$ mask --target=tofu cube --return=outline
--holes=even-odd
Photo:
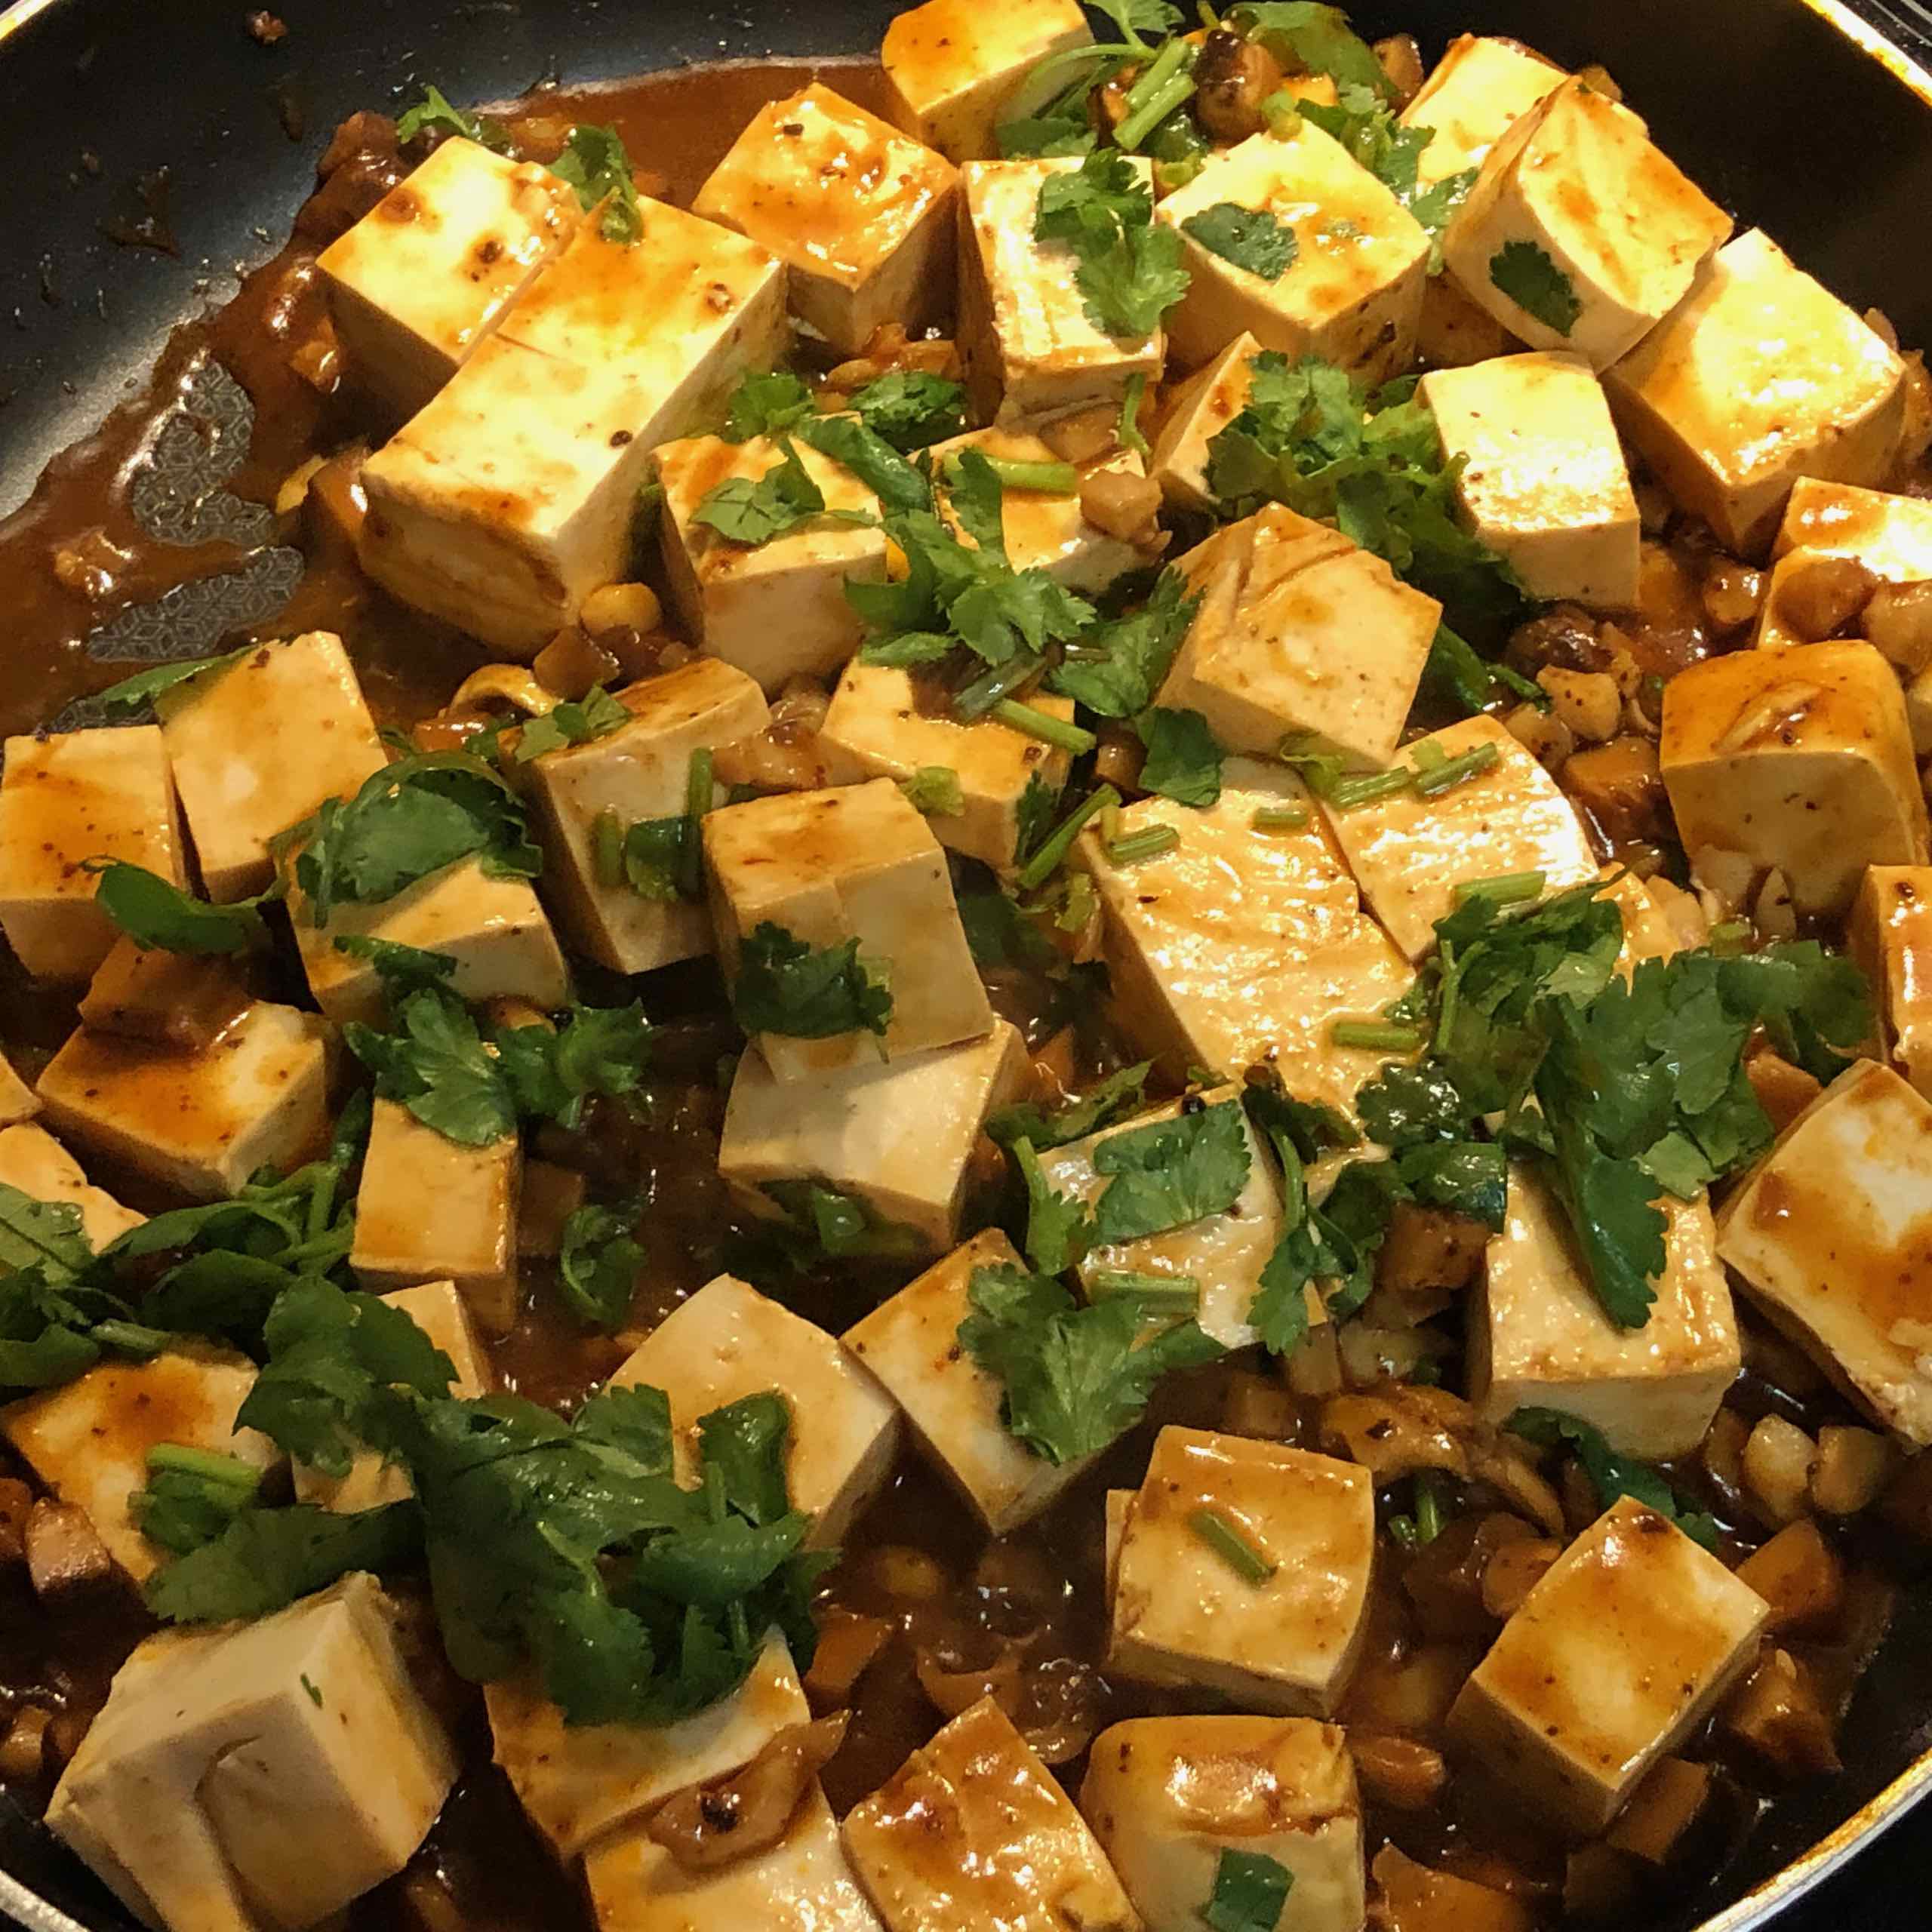
[[[859,648],[864,626],[844,593],[848,582],[882,583],[886,575],[888,542],[882,530],[817,518],[755,548],[736,543],[694,518],[709,493],[728,480],[759,478],[783,461],[783,451],[771,440],[758,437],[735,445],[704,435],[666,444],[657,452],[657,474],[665,494],[659,528],[669,587],[685,629],[707,654],[750,675],[770,694],[793,677],[823,677],[834,672]],[[831,510],[878,515],[878,500],[851,470],[801,443],[792,446]]]
[[[1303,122],[1287,139],[1263,131],[1206,160],[1196,177],[1161,201],[1157,219],[1182,236],[1190,285],[1165,325],[1174,353],[1183,368],[1205,363],[1243,332],[1294,361],[1310,355],[1343,368],[1371,388],[1405,371],[1412,362],[1430,251],[1429,235],[1386,186],[1312,122]],[[1203,246],[1186,224],[1221,204],[1270,214],[1297,238],[1294,260],[1272,281]]]
[[[37,1200],[74,1205],[80,1212],[82,1231],[97,1252],[146,1217],[127,1208],[106,1192],[90,1184],[78,1164],[52,1135],[37,1125],[20,1121],[0,1130],[0,1183],[14,1187]]]
[[[1684,299],[1702,264],[1730,235],[1731,220],[1655,147],[1638,118],[1576,79],[1566,79],[1496,140],[1442,241],[1446,269],[1466,295],[1533,349],[1573,350],[1601,370],[1631,349]],[[1516,297],[1527,293],[1536,301],[1538,314]]]
[[[1776,651],[1746,651],[1709,659],[1669,681],[1664,700],[1659,761],[1681,838],[1690,854],[1709,847],[1746,855],[1758,866],[1782,869],[1800,913],[1839,912],[1849,905],[1867,865],[1919,865],[1927,860],[1927,808],[1918,778],[1903,698],[1890,666],[1870,645],[1854,641],[1797,646]]]
[[[761,924],[774,923],[813,948],[838,947],[856,938],[862,963],[884,975],[893,1003],[883,1037],[862,1029],[819,1038],[761,1032],[755,1041],[777,1079],[789,1082],[981,1037],[991,1032],[995,1018],[973,962],[950,884],[943,849],[923,818],[889,779],[859,785],[774,795],[721,808],[704,818],[703,839],[716,937],[728,976],[736,980],[741,943]]]
[[[892,1780],[848,1813],[843,1827],[847,1854],[888,1932],[952,1932],[967,1926],[1000,1927],[1002,1932],[1137,1932],[1140,1923],[1118,1878],[1071,1801],[990,1696],[956,1717],[908,1758]]]
[[[1425,376],[1420,394],[1435,415],[1445,454],[1465,459],[1455,489],[1464,525],[1512,566],[1531,595],[1537,600],[1569,600],[1598,608],[1624,608],[1636,603],[1640,542],[1639,518],[1623,451],[1601,384],[1586,361],[1568,352],[1530,352]]]
[[[795,94],[759,109],[705,183],[692,204],[694,212],[747,235],[788,265],[792,312],[839,355],[857,356],[881,325],[896,321],[915,336],[948,309],[955,242],[956,170],[940,154],[817,81]]]
[[[1561,1209],[1537,1174],[1518,1166],[1509,1175],[1506,1226],[1488,1241],[1484,1278],[1469,1305],[1466,1330],[1469,1398],[1485,1420],[1501,1425],[1519,1407],[1552,1408],[1593,1425],[1619,1453],[1651,1460],[1687,1454],[1701,1442],[1740,1365],[1740,1342],[1730,1288],[1717,1258],[1715,1231],[1707,1201],[1661,1197],[1657,1204],[1666,1218],[1666,1268],[1654,1284],[1656,1300],[1644,1326],[1626,1331],[1610,1321],[1592,1289]]]
[[[445,1280],[453,1281],[473,1318],[491,1334],[504,1334],[514,1324],[519,1303],[516,1226],[521,1159],[520,1143],[514,1134],[478,1148],[448,1140],[394,1100],[377,1099],[357,1195],[355,1236],[349,1262],[362,1287],[374,1293]]]
[[[786,1475],[792,1505],[814,1518],[808,1541],[813,1547],[835,1547],[888,1476],[899,1444],[898,1415],[891,1399],[836,1338],[730,1275],[717,1276],[665,1318],[610,1378],[612,1386],[652,1386],[669,1398],[678,1459],[684,1480],[692,1480],[698,1467],[699,1423],[707,1414],[746,1397],[774,1390],[784,1397],[792,1414]]]
[[[603,737],[554,750],[512,769],[512,779],[531,806],[545,851],[544,891],[554,916],[573,948],[616,971],[629,975],[709,952],[713,946],[709,911],[702,901],[657,900],[635,892],[626,883],[607,884],[597,865],[597,826],[607,813],[621,826],[679,814],[686,810],[691,754],[763,731],[771,715],[758,684],[743,672],[715,660],[700,659],[627,687],[616,694],[633,714],[632,721]]]
[[[1877,485],[1888,472],[1903,420],[1905,370],[1899,355],[1854,312],[1792,263],[1761,231],[1752,230],[1721,249],[1687,300],[1605,375],[1606,389],[1623,432],[1679,505],[1706,519],[1727,549],[1760,555],[1770,540],[1796,481],[1804,476],[1862,485]]]
[[[1235,751],[1271,755],[1286,733],[1318,733],[1364,768],[1385,766],[1392,760],[1441,615],[1439,603],[1399,580],[1386,563],[1331,528],[1273,504],[1211,536],[1178,561],[1191,592],[1202,601],[1158,697],[1162,707],[1200,711],[1223,746]]]
[[[444,385],[543,266],[576,231],[583,218],[574,190],[544,166],[514,161],[464,138],[449,138],[316,259],[329,300],[331,317],[352,381],[399,419],[415,414]]]
[[[1847,935],[1848,949],[1867,975],[1876,1006],[1883,1053],[1923,1097],[1932,1100],[1932,867],[1869,867],[1860,889]]]
[[[1291,1093],[1350,1111],[1357,1089],[1384,1064],[1383,1055],[1334,1045],[1330,1032],[1336,1020],[1374,1014],[1407,990],[1411,975],[1400,953],[1362,908],[1355,884],[1323,834],[1310,795],[1288,769],[1247,759],[1226,761],[1220,801],[1204,810],[1150,796],[1121,814],[1123,835],[1161,824],[1174,827],[1180,844],[1152,859],[1116,865],[1096,829],[1081,834],[1076,860],[1094,876],[1102,905],[1103,948],[1121,1023],[1140,1052],[1159,1059],[1171,1078],[1202,1066],[1237,1078],[1251,1065],[1272,1063]],[[1286,806],[1306,809],[1311,823],[1301,831],[1263,831],[1254,825],[1257,811]]]
[[[1251,362],[1262,346],[1244,330],[1168,395],[1149,460],[1148,472],[1159,484],[1168,507],[1178,511],[1212,512],[1219,500],[1208,483],[1211,442],[1246,408],[1251,383]]]
[[[1026,85],[1034,69],[1048,56],[1092,43],[1092,32],[1075,0],[929,0],[895,17],[886,28],[881,55],[887,83],[889,116],[901,129],[957,163],[998,154],[995,127],[1004,120],[1020,118],[1043,104]],[[1059,91],[1060,82],[1048,82],[1046,97]]]
[[[1564,70],[1514,41],[1465,33],[1454,39],[1398,118],[1404,128],[1427,128],[1432,137],[1417,158],[1418,184],[1430,188],[1453,174],[1480,168],[1491,150],[1518,118],[1538,106],[1567,78]]]
[[[1654,1763],[1676,1749],[1754,1657],[1769,1608],[1758,1595],[1660,1513],[1625,1496],[1573,1543],[1531,1592],[1460,1693],[1448,1718],[1451,1743],[1482,1764],[1527,1809],[1564,1830],[1592,1837],[1605,1828]]]
[[[260,1927],[305,1927],[331,1916],[403,1867],[421,1844],[457,1775],[457,1751],[416,1682],[398,1629],[398,1614],[371,1575],[358,1572],[260,1622],[168,1630],[146,1639],[117,1673],[106,1704],[69,1763],[48,1805],[47,1823],[141,1920],[179,1932],[257,1932]]]
[[[1429,369],[1460,368],[1516,353],[1524,345],[1487,312],[1472,302],[1445,273],[1430,276],[1426,287],[1417,330],[1416,350],[1418,362]]]
[[[41,1102],[32,1088],[22,1078],[5,1054],[0,1054],[0,1131],[31,1120],[41,1111]]]
[[[49,1123],[75,1141],[180,1194],[204,1201],[231,1196],[262,1166],[289,1171],[318,1151],[327,1140],[333,1029],[321,1017],[286,1006],[260,1001],[249,1006],[212,1047],[187,1054],[82,1029],[72,1035],[41,1075],[38,1088]]]
[[[238,662],[175,685],[157,701],[162,734],[208,897],[229,903],[266,889],[274,875],[269,840],[315,811],[325,798],[350,796],[388,761],[346,650],[334,633],[311,631],[282,644],[266,644]]]
[[[97,878],[85,867],[88,860],[110,857],[143,866],[180,886],[188,878],[174,781],[161,731],[151,726],[8,738],[0,782],[0,928],[22,965],[35,977],[74,981],[90,977],[111,949],[119,930],[95,902]]]
[[[685,211],[648,198],[640,203],[641,237],[629,246],[604,238],[598,222],[586,222],[447,385],[363,469],[368,505],[358,546],[365,571],[397,596],[512,654],[531,658],[598,587],[626,579],[637,497],[656,445],[696,429],[746,371],[780,361],[788,340],[783,266],[752,242]]]
[[[1365,1915],[1364,1826],[1354,1765],[1341,1727],[1311,1719],[1237,1715],[1142,1718],[1112,1725],[1095,1739],[1079,1795],[1080,1808],[1117,1871],[1148,1932],[1199,1932],[1203,1903],[1213,1897],[1221,1855],[1228,1850],[1272,1858],[1290,1874],[1292,1906],[1281,1921],[1299,1932],[1360,1932]]]
[[[90,1029],[185,1051],[212,1047],[252,1001],[254,984],[261,979],[252,957],[181,953],[141,947],[132,937],[123,934],[94,974],[75,1009],[82,1026]]]
[[[1405,747],[1406,761],[1416,764],[1425,743],[1451,759],[1487,746],[1497,752],[1494,764],[1435,798],[1424,798],[1406,791],[1343,811],[1324,801],[1321,811],[1374,917],[1411,960],[1420,962],[1435,949],[1435,922],[1454,909],[1457,886],[1473,881],[1538,870],[1552,892],[1595,877],[1598,867],[1588,837],[1574,807],[1537,759],[1495,718],[1480,713]]]
[[[1035,240],[1034,228],[1040,193],[1052,174],[1078,170],[1078,158],[970,162],[962,169],[958,331],[970,395],[978,418],[1007,423],[1023,416],[1060,413],[1083,404],[1120,400],[1134,374],[1158,383],[1165,359],[1166,340],[1159,328],[1138,340],[1115,337],[1094,322],[1075,280],[1078,260],[1066,242]],[[1152,163],[1131,156],[1143,180],[1151,183]]]
[[[1792,488],[1772,549],[1774,558],[1799,551],[1857,559],[1882,582],[1899,583],[1932,579],[1932,503],[1918,497],[1806,476],[1798,477]]]
[[[235,1427],[236,1414],[257,1380],[254,1367],[245,1357],[228,1349],[193,1343],[170,1349],[145,1361],[105,1361],[69,1383],[25,1398],[0,1411],[0,1433],[53,1494],[85,1513],[110,1554],[136,1583],[146,1580],[167,1560],[167,1552],[144,1537],[131,1513],[130,1499],[147,1486],[149,1450],[165,1442],[232,1455],[265,1472],[283,1467],[284,1456],[266,1435]]]
[[[1348,1685],[1364,1640],[1375,1535],[1374,1481],[1360,1466],[1275,1442],[1169,1426],[1157,1438],[1145,1478],[1123,1523],[1110,1608],[1111,1663],[1124,1673],[1217,1694],[1253,1709],[1287,1715],[1332,1715]],[[1202,1538],[1192,1520],[1204,1511],[1223,1518],[1274,1569],[1264,1580],[1251,1581]]]
[[[1932,1104],[1887,1066],[1861,1060],[1841,1074],[1793,1121],[1743,1185],[1727,1198],[1718,1217],[1718,1252],[1765,1314],[1807,1350],[1832,1378],[1913,1450],[1932,1446],[1932,1224],[1926,1206],[1932,1183]]]

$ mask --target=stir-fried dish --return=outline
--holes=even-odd
[[[1932,750],[1932,395],[1921,364],[1677,170],[1612,80],[1494,38],[1365,44],[1333,7],[1251,3],[1185,23],[1163,1],[931,0],[892,22],[878,62],[700,71],[474,114],[439,93],[338,131],[287,250],[166,352],[151,392],[54,466],[0,542],[18,614],[0,800],[0,923],[9,947],[0,1101],[0,1778],[137,1919],[168,1932],[592,1926],[600,1932],[1531,1932],[1710,1885],[1777,1793],[1836,1770],[1838,1733],[1932,1508],[1932,870],[1918,757]],[[263,557],[284,576],[266,620],[222,601]]]

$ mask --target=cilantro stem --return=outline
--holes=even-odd
[[[1030,681],[1040,671],[1041,661],[1036,655],[1022,654],[992,669],[956,693],[952,703],[955,715],[968,721],[985,715],[1004,699]]]
[[[686,811],[688,822],[679,854],[678,888],[685,897],[694,900],[700,896],[703,884],[700,821],[712,807],[714,791],[713,754],[709,748],[700,747],[691,752],[688,770]]]
[[[1331,1032],[1331,1043],[1339,1047],[1401,1053],[1417,1051],[1425,1044],[1426,1035],[1420,1027],[1384,1021],[1346,1020],[1335,1021]]]
[[[109,1319],[95,1323],[91,1331],[93,1339],[103,1345],[142,1360],[161,1352],[171,1338],[167,1331],[131,1322]]]
[[[1139,426],[1139,414],[1146,384],[1146,372],[1135,370],[1128,377],[1124,386],[1117,436],[1121,447],[1145,458],[1150,454],[1148,441]]]
[[[1712,926],[1709,934],[1710,950],[1721,956],[1735,955],[1747,949],[1752,931],[1747,921],[1734,919]]]
[[[1205,1506],[1195,1509],[1187,1519],[1190,1531],[1243,1580],[1257,1586],[1270,1580],[1278,1569],[1222,1512]]]
[[[1011,729],[1077,756],[1094,749],[1098,741],[1094,733],[1068,720],[1064,720],[1014,699],[1001,699],[992,706],[992,715]]]
[[[1521,872],[1459,882],[1453,889],[1458,903],[1479,899],[1500,906],[1533,901],[1542,895],[1546,877],[1540,869]]]
[[[1412,1552],[1420,1546],[1420,1537],[1414,1518],[1405,1513],[1389,1516],[1386,1526],[1392,1539],[1404,1551]]]
[[[624,829],[616,812],[607,809],[598,814],[592,825],[591,853],[593,875],[597,885],[607,889],[615,889],[624,882],[623,851]]]
[[[1179,832],[1171,824],[1158,824],[1142,828],[1107,843],[1105,853],[1110,863],[1117,865],[1131,864],[1158,855],[1175,848],[1180,842]]]
[[[1447,1515],[1437,1472],[1426,1469],[1418,1472],[1415,1480],[1414,1524],[1417,1543],[1423,1546],[1433,1542],[1445,1526]]]
[[[1200,1291],[1197,1278],[1189,1275],[1164,1275],[1126,1269],[1096,1270],[1088,1284],[1090,1297],[1095,1301],[1127,1298],[1152,1308],[1192,1312],[1199,1307]]]
[[[1251,822],[1253,829],[1261,832],[1294,831],[1306,829],[1310,820],[1307,808],[1296,804],[1259,808],[1254,814]]]
[[[1411,788],[1417,782],[1415,772],[1407,766],[1398,765],[1381,772],[1340,779],[1334,784],[1328,794],[1328,800],[1339,810],[1346,811]],[[1493,753],[1494,747],[1484,747]]]
[[[1063,494],[1072,494],[1078,487],[1078,473],[1071,463],[986,457],[986,463],[1003,488],[1026,491]]]
[[[1192,44],[1180,35],[1170,38],[1128,91],[1126,103],[1128,112],[1115,131],[1115,144],[1124,150],[1134,152],[1168,115],[1190,97],[1195,90],[1190,73],[1195,53]]]
[[[232,1455],[174,1443],[154,1444],[147,1452],[146,1463],[149,1477],[162,1473],[176,1473],[208,1485],[251,1497],[259,1487],[260,1472],[256,1467]]]
[[[1495,766],[1499,754],[1493,743],[1478,746],[1414,777],[1414,789],[1420,796],[1434,798]]]
[[[1090,820],[1110,805],[1119,805],[1120,795],[1112,786],[1103,783],[1072,811],[1048,836],[1017,873],[1017,883],[1022,890],[1031,891],[1043,884],[1062,863],[1082,829]]]

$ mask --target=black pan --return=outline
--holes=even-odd
[[[432,79],[458,101],[506,98],[551,75],[586,81],[727,56],[853,52],[875,47],[892,0],[737,0],[725,8],[664,0],[279,0],[289,35],[272,48],[250,37],[244,0],[18,0],[0,26],[0,507],[11,511],[51,455],[92,428],[151,362],[169,328],[272,251],[312,180],[313,163],[334,125],[358,107],[392,106]],[[1759,224],[1854,305],[1883,307],[1908,345],[1932,346],[1932,10],[1914,0],[1363,0],[1353,11],[1367,31],[1413,30],[1432,57],[1451,33],[1471,29],[1519,35],[1568,65],[1599,60],[1614,73],[1668,152],[1745,223]],[[1932,1784],[1932,1586],[1910,1602],[1854,1703],[1843,1737],[1845,1771],[1780,1800],[1708,1892],[1687,1905],[1632,1915],[1629,1932],[1740,1932],[1775,1920],[1781,1932],[1898,1932],[1932,1926],[1932,1835],[1906,1811]],[[0,1807],[0,1909],[41,1932],[123,1932],[126,1920],[37,1828]],[[156,216],[158,199],[175,252],[125,245],[103,233]]]

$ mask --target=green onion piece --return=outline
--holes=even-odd
[[[1039,672],[1042,662],[1038,656],[1027,654],[1017,655],[1004,663],[992,668],[954,694],[953,707],[955,715],[967,722],[983,715],[1002,700],[1029,682]]]
[[[1105,808],[1100,816],[1099,824],[1100,835],[1103,844],[1111,844],[1120,837],[1123,807],[1117,799]]]
[[[1446,1506],[1435,1471],[1425,1470],[1418,1473],[1415,1479],[1414,1523],[1418,1543],[1425,1546],[1432,1542],[1441,1533],[1446,1523]]]
[[[1275,91],[1261,102],[1260,112],[1270,133],[1278,138],[1288,139],[1298,131],[1303,119],[1296,97],[1284,88]]]
[[[1070,462],[1035,461],[987,456],[985,460],[1004,489],[1071,495],[1078,487],[1078,472]]]
[[[1330,1035],[1333,1044],[1339,1047],[1401,1053],[1418,1051],[1425,1043],[1426,1035],[1422,1028],[1386,1021],[1346,1020],[1334,1022]]]
[[[1413,1517],[1405,1515],[1394,1515],[1387,1520],[1386,1527],[1391,1536],[1398,1546],[1406,1551],[1412,1552],[1420,1546],[1420,1540],[1417,1524]]]
[[[1734,955],[1747,949],[1752,935],[1752,927],[1743,920],[1732,920],[1719,923],[1710,928],[1709,943],[1711,951],[1722,955]]]
[[[1180,832],[1171,824],[1155,824],[1130,833],[1105,844],[1106,856],[1115,865],[1127,865],[1159,855],[1180,844]]]
[[[1158,1275],[1131,1269],[1103,1269],[1095,1271],[1088,1284],[1091,1300],[1131,1299],[1148,1305],[1190,1312],[1199,1307],[1200,1291],[1198,1278],[1190,1275]]]
[[[1543,894],[1546,876],[1541,870],[1531,870],[1458,882],[1453,889],[1458,903],[1478,899],[1502,906],[1534,900]]]
[[[1414,781],[1414,789],[1420,796],[1434,798],[1491,768],[1497,763],[1499,754],[1494,745],[1485,743],[1417,776]]]
[[[150,1477],[163,1473],[179,1474],[212,1486],[252,1497],[259,1486],[260,1471],[235,1456],[174,1443],[155,1444],[147,1451],[146,1464]]]
[[[1270,1580],[1279,1566],[1268,1559],[1224,1514],[1211,1507],[1195,1509],[1188,1518],[1189,1529],[1244,1580],[1257,1586]]]
[[[1282,805],[1260,808],[1254,812],[1251,822],[1253,829],[1262,832],[1294,831],[1306,829],[1310,820],[1307,808],[1297,805]]]
[[[1149,454],[1149,445],[1139,427],[1138,417],[1146,384],[1146,372],[1137,370],[1130,375],[1124,386],[1117,438],[1124,448],[1146,457]]]
[[[1017,875],[1017,882],[1022,890],[1031,891],[1043,884],[1062,863],[1081,829],[1091,819],[1109,806],[1120,804],[1119,794],[1111,785],[1103,784],[1074,808],[1047,837]]]
[[[110,1319],[96,1323],[91,1331],[94,1339],[107,1346],[137,1359],[146,1360],[162,1352],[171,1340],[168,1331],[130,1322]]]
[[[608,810],[600,812],[592,823],[591,854],[595,880],[600,887],[614,890],[623,884],[625,878],[623,853],[626,832],[616,813]]]
[[[1076,756],[1094,749],[1098,741],[1094,734],[1069,720],[1060,718],[1023,702],[1003,698],[992,706],[992,715],[1011,728]]]
[[[1220,20],[1208,0],[1197,0],[1197,14],[1203,26],[1211,32],[1218,29],[1220,25]]]
[[[678,888],[685,898],[695,900],[700,895],[703,885],[702,848],[700,821],[712,808],[714,792],[714,763],[712,749],[701,747],[691,752],[688,764],[686,810],[688,819],[679,856]]]
[[[1344,778],[1335,782],[1327,798],[1338,810],[1346,811],[1410,789],[1416,783],[1416,774],[1409,767],[1398,765],[1381,772]]]

